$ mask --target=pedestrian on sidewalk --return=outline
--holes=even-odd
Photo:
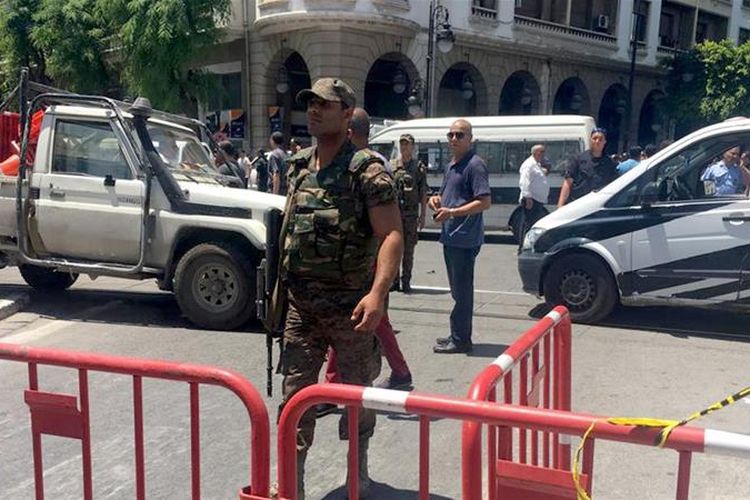
[[[418,231],[424,229],[428,190],[426,177],[427,167],[414,156],[415,140],[411,134],[404,134],[399,137],[400,156],[394,163],[394,178],[399,198],[399,203],[404,234],[404,252],[401,267],[401,272],[394,282],[393,290],[400,290],[407,294],[411,292],[411,282],[415,247],[418,241]]]
[[[549,172],[549,161],[544,156],[546,150],[544,144],[538,144],[531,147],[531,154],[522,164],[519,170],[519,186],[520,190],[519,201],[519,217],[516,222],[518,226],[517,235],[519,244],[518,251],[522,248],[525,235],[534,223],[549,213],[545,206],[549,196],[549,186],[547,177]]]
[[[472,149],[472,126],[466,119],[460,119],[453,122],[447,134],[448,144],[452,154],[451,162],[446,172],[439,194],[431,197],[427,203],[434,212],[433,219],[442,224],[440,240],[443,245],[443,251],[451,293],[455,304],[450,316],[450,333],[448,337],[438,339],[433,351],[437,353],[469,353],[472,349],[472,333],[474,278],[475,261],[484,239],[483,217],[482,212],[490,207],[491,201],[487,165]]]
[[[374,332],[384,313],[387,295],[404,247],[394,182],[380,159],[366,150],[359,150],[348,140],[348,130],[355,104],[355,94],[348,84],[337,78],[323,78],[297,95],[297,101],[306,107],[309,133],[317,139],[317,145],[301,151],[289,159],[289,189],[280,260],[280,279],[287,289],[288,311],[283,337],[284,353],[283,401],[279,412],[298,391],[317,382],[327,349],[332,346],[338,354],[338,368],[342,382],[369,387],[380,367],[380,350]],[[362,496],[366,496],[370,483],[367,464],[369,441],[375,430],[375,412],[363,408],[359,413],[359,481]],[[315,409],[303,414],[298,425],[297,441],[298,495],[304,497],[304,467],[308,449],[312,445],[315,425]],[[348,426],[344,418],[339,428],[340,438],[348,440]]]

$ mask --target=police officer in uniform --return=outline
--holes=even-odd
[[[426,178],[427,167],[414,156],[415,139],[411,134],[402,134],[399,139],[401,156],[393,163],[394,175],[399,201],[404,237],[404,253],[401,267],[400,288],[404,293],[411,293],[411,281],[415,247],[418,241],[418,230],[424,228],[428,189]],[[399,290],[399,280],[397,276],[392,289]]]
[[[306,105],[309,133],[317,139],[317,145],[299,152],[288,159],[288,194],[286,211],[288,219],[282,230],[281,278],[288,292],[289,308],[283,335],[284,357],[283,406],[296,393],[305,387],[316,383],[329,345],[334,348],[338,357],[338,370],[344,383],[369,386],[379,374],[381,357],[374,331],[385,310],[385,301],[403,251],[403,239],[395,186],[383,163],[371,150],[358,150],[346,137],[355,104],[355,96],[350,86],[340,79],[323,78],[297,95],[298,103]],[[367,449],[376,424],[374,411],[361,409],[359,413],[359,474],[361,497],[365,496],[370,483],[367,467]],[[313,440],[316,413],[313,408],[302,417],[298,430],[298,489],[301,499],[304,494],[304,465],[307,452]],[[339,429],[340,439],[347,439],[347,426],[343,418]]]

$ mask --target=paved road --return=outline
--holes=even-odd
[[[573,408],[598,414],[681,418],[749,384],[746,361],[750,352],[745,316],[731,313],[665,308],[619,309],[604,326],[574,326]],[[182,318],[172,296],[158,291],[154,284],[102,278],[94,281],[82,279],[69,292],[58,295],[33,294],[26,309],[0,322],[0,341],[122,355],[212,364],[236,369],[263,390],[265,383],[265,340],[256,327],[240,332],[215,332],[195,330]],[[511,245],[486,245],[480,254],[476,282],[475,352],[470,356],[437,356],[430,352],[434,337],[445,335],[451,301],[447,291],[441,247],[436,242],[423,242],[418,245],[414,295],[392,294],[391,316],[420,391],[464,395],[473,376],[500,353],[544,311],[534,298],[522,294],[515,267],[515,248]],[[95,498],[132,498],[134,491],[131,382],[122,376],[92,375],[92,386]],[[165,383],[145,383],[148,475],[148,498],[174,498],[189,493],[188,388]],[[247,424],[241,406],[228,394],[217,388],[202,392],[203,498],[236,498],[236,490],[247,482]],[[597,443],[595,495],[605,498],[673,498],[677,456],[672,452],[605,443]],[[0,363],[0,450],[4,463],[0,497],[10,499],[33,498],[27,411],[21,395],[26,382],[26,369],[18,364]],[[413,498],[417,485],[417,419],[389,414],[379,417],[377,433],[372,445],[371,470],[378,484],[376,499]],[[309,498],[343,498],[340,487],[345,477],[345,445],[336,439],[337,416],[321,418],[308,468]],[[693,459],[693,498],[747,498],[744,481],[747,463],[741,460],[700,456]],[[440,419],[432,423],[432,487],[436,498],[459,498],[459,424]],[[80,447],[57,437],[45,439],[45,478],[49,498],[80,498]],[[707,427],[740,432],[746,430],[750,407],[741,401],[699,423]],[[62,369],[42,369],[41,388],[77,394],[75,375]],[[0,271],[0,295],[27,290],[14,270]],[[274,397],[266,399],[273,421],[281,383],[277,376]]]

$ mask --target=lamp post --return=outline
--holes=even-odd
[[[638,38],[638,34],[640,26],[640,17],[641,19],[640,8],[641,0],[635,0],[634,4],[631,36],[631,56],[629,76],[628,92],[625,119],[625,123],[623,137],[624,148],[627,150],[630,146],[630,134],[633,106],[633,97],[635,73]]]
[[[429,12],[428,44],[425,95],[425,113],[427,117],[431,117],[433,112],[434,90],[434,48],[436,43],[440,52],[447,53],[452,49],[455,38],[449,23],[449,13],[448,9],[437,2],[440,0],[431,0]]]

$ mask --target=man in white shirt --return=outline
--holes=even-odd
[[[521,217],[519,221],[519,250],[521,247],[526,233],[536,221],[548,214],[545,205],[548,201],[549,187],[547,176],[549,171],[549,161],[545,159],[545,146],[540,143],[531,147],[531,154],[522,164],[519,171],[519,185],[520,191],[519,202],[521,206]]]

